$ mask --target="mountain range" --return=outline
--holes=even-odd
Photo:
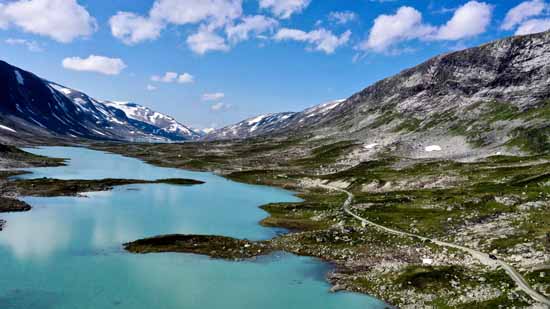
[[[355,140],[365,144],[362,151],[366,155],[386,149],[414,157],[432,156],[437,153],[447,156],[469,156],[490,151],[497,153],[541,150],[548,146],[550,82],[550,31],[537,34],[511,37],[473,48],[441,55],[370,86],[346,99],[329,102],[298,112],[287,112],[257,116],[227,127],[207,132],[192,129],[178,122],[173,118],[134,103],[96,100],[83,93],[40,78],[4,62],[0,62],[0,101],[0,132],[7,134],[19,132],[107,140],[167,142],[165,141],[242,139],[255,137],[290,136]]]
[[[200,138],[200,134],[180,123],[171,117],[134,103],[107,101],[95,99],[82,92],[45,80],[29,72],[0,61],[0,99],[2,103],[0,107],[0,129],[3,134],[16,134],[20,135],[83,138],[98,140],[112,140],[142,142],[160,142],[189,140]]]

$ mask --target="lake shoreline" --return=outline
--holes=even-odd
[[[366,227],[345,214],[340,207],[345,199],[345,195],[317,188],[314,184],[320,183],[334,187],[346,188],[356,196],[352,210],[379,224],[400,230],[457,243],[487,252],[497,249],[499,256],[510,248],[497,234],[481,235],[471,234],[486,224],[503,220],[502,230],[515,223],[509,220],[520,212],[523,220],[529,218],[524,210],[514,208],[522,203],[537,205],[544,203],[544,182],[548,175],[540,172],[549,164],[541,158],[494,157],[478,162],[459,162],[435,160],[416,160],[386,156],[362,163],[347,162],[342,156],[356,145],[350,140],[326,145],[319,141],[289,140],[258,140],[162,145],[150,145],[94,144],[92,148],[138,158],[153,165],[211,172],[237,182],[272,186],[293,191],[304,202],[296,203],[278,203],[259,206],[269,214],[260,222],[261,226],[286,228],[290,233],[271,239],[288,252],[298,255],[317,257],[337,266],[326,277],[335,289],[372,295],[397,306],[459,305],[484,307],[496,304],[520,307],[534,305],[533,301],[527,294],[514,292],[515,284],[502,269],[492,269],[481,265],[469,255],[457,250],[450,250],[410,238],[396,236]],[[543,275],[527,272],[529,283],[550,291]],[[537,252],[537,263],[544,263],[544,238],[535,245],[531,242],[525,243]],[[533,209],[531,219],[536,218],[536,233],[540,234],[546,220],[538,214],[544,210]],[[508,185],[508,181],[515,178],[529,180],[527,194],[518,186]],[[487,246],[487,241],[496,243],[490,248],[478,248],[479,244]],[[511,250],[504,258],[511,258],[518,253]],[[463,241],[481,239],[485,241],[471,244]],[[507,192],[511,201],[501,198],[502,192]],[[527,168],[514,170],[515,164]],[[511,241],[522,241],[519,235]]]
[[[40,169],[38,169],[35,177],[41,177],[49,175],[53,175],[52,178],[44,178],[32,179],[33,176],[26,176],[21,179],[24,183],[25,190],[32,191],[33,189],[37,191],[33,194],[29,195],[42,196],[75,196],[74,192],[79,191],[78,189],[82,187],[88,187],[94,180],[76,180],[76,181],[57,179],[55,177],[61,178],[65,177],[62,175],[67,175],[67,177],[71,177],[72,173],[70,169],[69,169],[67,174],[62,174],[66,172],[64,170],[58,171],[55,169],[47,170],[42,173],[41,174]],[[250,186],[242,186],[235,182],[234,184],[230,184],[228,188],[232,188],[239,189],[236,191],[226,191],[226,195],[227,194],[238,197],[240,190],[244,190],[241,192],[246,192],[250,190],[257,193],[260,198],[260,201],[264,200],[265,201],[273,200],[276,201],[294,201],[299,202],[295,198],[290,198],[290,193],[286,192],[275,193],[280,191],[278,190],[273,190],[267,187],[263,188],[260,186],[256,189]],[[325,297],[337,303],[339,302],[339,299],[347,299],[349,298],[358,303],[367,303],[372,302],[373,306],[378,306],[377,301],[368,299],[368,297],[364,298],[360,295],[347,295],[344,293],[337,296],[327,296],[331,294],[329,294],[328,292]],[[210,177],[213,177],[212,184],[211,182],[209,188],[207,187],[205,192],[209,192],[214,187],[218,188],[216,185],[212,186],[213,183],[217,183],[219,181],[220,185],[233,183],[230,181],[226,181],[224,177],[224,179],[220,178],[212,173],[213,174],[208,175],[204,175],[205,179],[210,179]],[[323,267],[316,267],[318,271],[319,269],[319,274],[314,276],[318,279],[321,273],[322,273],[325,274],[329,266],[334,266],[334,264],[319,260],[318,262],[315,262],[315,264],[323,265]],[[105,198],[108,199],[112,197],[118,196],[117,201],[120,197],[119,194],[114,194],[112,195],[108,194],[106,195],[90,195],[91,200],[95,200],[98,196],[101,200]],[[63,192],[58,192],[54,194],[50,194],[51,192],[50,190],[52,186],[55,187],[57,186],[63,188],[70,189],[69,191]],[[257,218],[258,214],[262,215],[262,211],[259,212],[255,210],[254,211],[250,210],[253,213],[255,213],[255,221],[254,225],[260,226],[257,223],[257,222],[265,216],[261,216],[262,218]],[[121,207],[126,209],[121,210],[121,213],[124,213],[123,217],[127,216],[127,212],[129,211],[133,214],[132,208],[128,209],[127,207],[133,204],[126,204],[126,207]],[[64,150],[60,149],[52,152],[50,151],[45,151],[37,152],[42,154],[47,153],[51,154],[54,153],[63,153]],[[275,194],[274,197],[280,197],[275,199],[267,198],[261,198],[265,193],[270,194]],[[134,194],[140,194],[138,193],[129,193],[131,192],[123,193],[127,190],[123,190],[119,192],[121,192],[122,196],[134,196]],[[13,232],[10,233],[14,233],[18,226],[21,226],[14,217]],[[69,207],[72,199],[62,199],[59,201],[63,204],[68,203]],[[262,231],[262,234],[267,234],[267,238],[273,237],[273,234],[271,232],[275,232],[275,230],[271,230],[266,233]],[[150,187],[144,187],[141,191],[146,192],[144,191],[155,190],[149,192],[163,192],[155,189],[144,189]],[[250,205],[257,209],[258,205],[263,205],[265,202],[260,202],[255,205]],[[253,242],[247,242],[246,245],[251,245],[251,249],[252,248],[256,249]],[[158,175],[158,173],[147,173],[148,177],[154,177],[151,175]],[[147,212],[151,211],[149,205],[143,205],[147,210]],[[244,208],[240,208],[244,211],[249,211],[250,208],[246,207]],[[253,228],[251,231],[257,230],[260,231],[265,229],[260,228],[260,229]],[[89,170],[95,175],[95,171],[93,167]],[[199,189],[199,191],[193,190],[189,192],[203,192],[203,190]],[[243,233],[241,231],[241,235],[253,235],[255,234]],[[269,250],[270,254],[272,250],[263,246],[262,249]],[[218,219],[218,222],[221,218],[221,222],[227,221],[221,217]],[[184,172],[183,176],[189,175],[193,176],[193,173],[185,174]],[[41,203],[40,207],[41,211],[45,211],[44,210]],[[278,268],[282,265],[286,265],[283,263],[275,267]],[[175,176],[178,173],[175,169],[172,173],[176,173]],[[323,287],[323,290],[328,290],[328,287]],[[240,198],[236,198],[235,201],[239,202]],[[250,254],[250,257],[254,256],[257,254]],[[28,201],[30,202],[34,200],[31,198]],[[146,261],[152,258],[148,258],[143,260]],[[228,204],[237,206],[239,204]],[[97,208],[100,209],[107,209],[102,207]],[[290,259],[296,261],[295,257]],[[248,224],[247,220],[245,220],[244,223]],[[111,175],[108,171],[106,175]],[[320,287],[316,284],[312,286]],[[150,219],[145,218],[146,222]],[[237,243],[241,240],[236,239]],[[44,201],[50,201],[49,198]],[[321,272],[320,269],[322,268],[324,270]],[[152,165],[150,169],[154,169]],[[198,176],[200,180],[202,176]],[[171,190],[175,192],[179,190]],[[323,279],[322,282],[327,283]],[[86,153],[83,148],[83,153]],[[263,236],[258,238],[259,239],[263,238]],[[166,175],[173,175],[169,173]],[[165,206],[159,204],[158,206]],[[163,259],[162,256],[158,258]],[[302,280],[300,278],[297,282]],[[71,169],[72,167],[74,165],[71,164]],[[77,153],[81,153],[79,150]],[[80,166],[78,164],[74,166]],[[128,174],[132,176],[132,173]],[[18,179],[14,181],[20,181]],[[58,191],[57,189],[52,191]],[[74,189],[76,191],[70,191]],[[244,248],[244,245],[240,246]],[[129,253],[128,256],[132,256]],[[290,263],[296,263],[295,261]],[[126,156],[130,159],[131,157]],[[88,174],[82,174],[85,175],[90,175]],[[88,190],[82,190],[85,191],[90,191]],[[55,209],[53,208],[47,208],[50,209]],[[32,183],[36,181],[39,182]],[[214,188],[214,193],[216,190]],[[163,210],[159,209],[161,212]],[[81,211],[80,209],[76,211]],[[243,220],[238,220],[239,222]],[[194,253],[199,253],[198,251]],[[277,282],[276,280],[272,282]],[[292,295],[293,293],[288,294]],[[218,180],[214,180],[218,178]],[[85,201],[86,199],[82,199]],[[34,186],[30,185],[33,184]],[[163,207],[161,208],[167,208]],[[231,222],[231,220],[228,221]]]

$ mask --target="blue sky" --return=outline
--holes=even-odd
[[[121,0],[113,1],[71,0],[0,0],[0,59],[72,88],[81,90],[96,98],[135,102],[174,116],[182,123],[201,128],[226,125],[259,114],[284,111],[295,111],[330,100],[345,98],[375,82],[441,53],[453,51],[515,34],[537,32],[550,28],[549,5],[542,0],[521,1],[395,0]]]

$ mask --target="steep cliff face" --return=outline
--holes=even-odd
[[[358,113],[377,109],[392,108],[396,112],[414,114],[419,117],[449,110],[459,110],[480,102],[498,101],[512,104],[521,109],[526,109],[550,97],[549,81],[550,77],[550,31],[539,34],[508,38],[478,47],[436,57],[416,67],[379,82],[356,94],[330,116],[334,117],[343,111],[350,111]]]

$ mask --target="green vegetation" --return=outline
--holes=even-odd
[[[510,103],[494,101],[483,105],[484,113],[482,117],[483,122],[489,123],[489,124],[493,123],[497,121],[502,121],[506,120],[515,119],[520,111],[516,106]]]
[[[8,183],[13,186],[18,193],[24,196],[41,196],[45,197],[64,196],[75,196],[84,192],[90,192],[107,191],[112,190],[114,186],[120,186],[134,184],[161,184],[184,185],[194,185],[201,184],[204,182],[187,179],[164,179],[152,181],[143,180],[123,179],[84,180],[64,180],[44,178],[40,179],[28,179],[18,180]]]
[[[533,285],[538,284],[545,286],[546,288],[542,290],[546,295],[550,295],[550,266],[548,269],[533,271],[526,274],[525,277],[528,282]]]
[[[9,167],[18,167],[31,166],[35,167],[56,166],[65,165],[65,159],[51,158],[45,157],[32,154],[19,149],[17,147],[0,144],[0,157],[8,162],[7,166],[4,166],[4,168]]]
[[[395,114],[393,110],[389,110],[385,111],[382,115],[378,116],[375,121],[371,123],[368,127],[370,129],[376,129],[388,124],[397,119],[399,119],[398,115]]]
[[[541,119],[550,119],[550,100],[547,100],[540,103],[521,113],[520,118],[524,119],[528,121],[530,120]]]
[[[333,163],[340,158],[346,153],[350,152],[355,145],[355,143],[351,141],[343,141],[337,143],[326,145],[313,149],[310,157],[299,159],[290,164],[297,164],[297,165],[310,167],[312,166],[317,167],[324,164],[329,164]]]
[[[466,278],[466,270],[457,266],[445,266],[433,267],[409,266],[400,273],[395,280],[395,282],[405,288],[410,287],[421,290],[436,291],[443,289],[449,289],[453,288],[451,281],[464,281]]]
[[[273,250],[267,242],[254,242],[227,237],[219,236],[197,235],[165,235],[156,237],[139,240],[124,244],[125,249],[129,252],[143,254],[150,253],[171,252],[190,253],[203,255],[207,255],[214,258],[229,259],[245,259],[267,254]]]
[[[321,218],[314,218],[318,215],[333,210],[338,210],[346,198],[345,194],[334,194],[316,190],[318,191],[309,191],[298,196],[306,201],[299,203],[280,203],[264,205],[261,208],[269,213],[270,216],[261,221],[262,225],[270,227],[281,227],[295,231],[306,231],[327,229],[333,223],[329,221],[330,216]]]
[[[411,132],[415,131],[420,128],[422,121],[418,119],[410,117],[411,118],[407,118],[400,123],[394,130],[394,132],[399,132],[403,131],[407,132]]]
[[[513,137],[508,143],[509,146],[514,146],[518,147],[523,150],[532,153],[550,153],[550,125],[546,125],[548,126],[537,128],[519,128],[513,131]]]

